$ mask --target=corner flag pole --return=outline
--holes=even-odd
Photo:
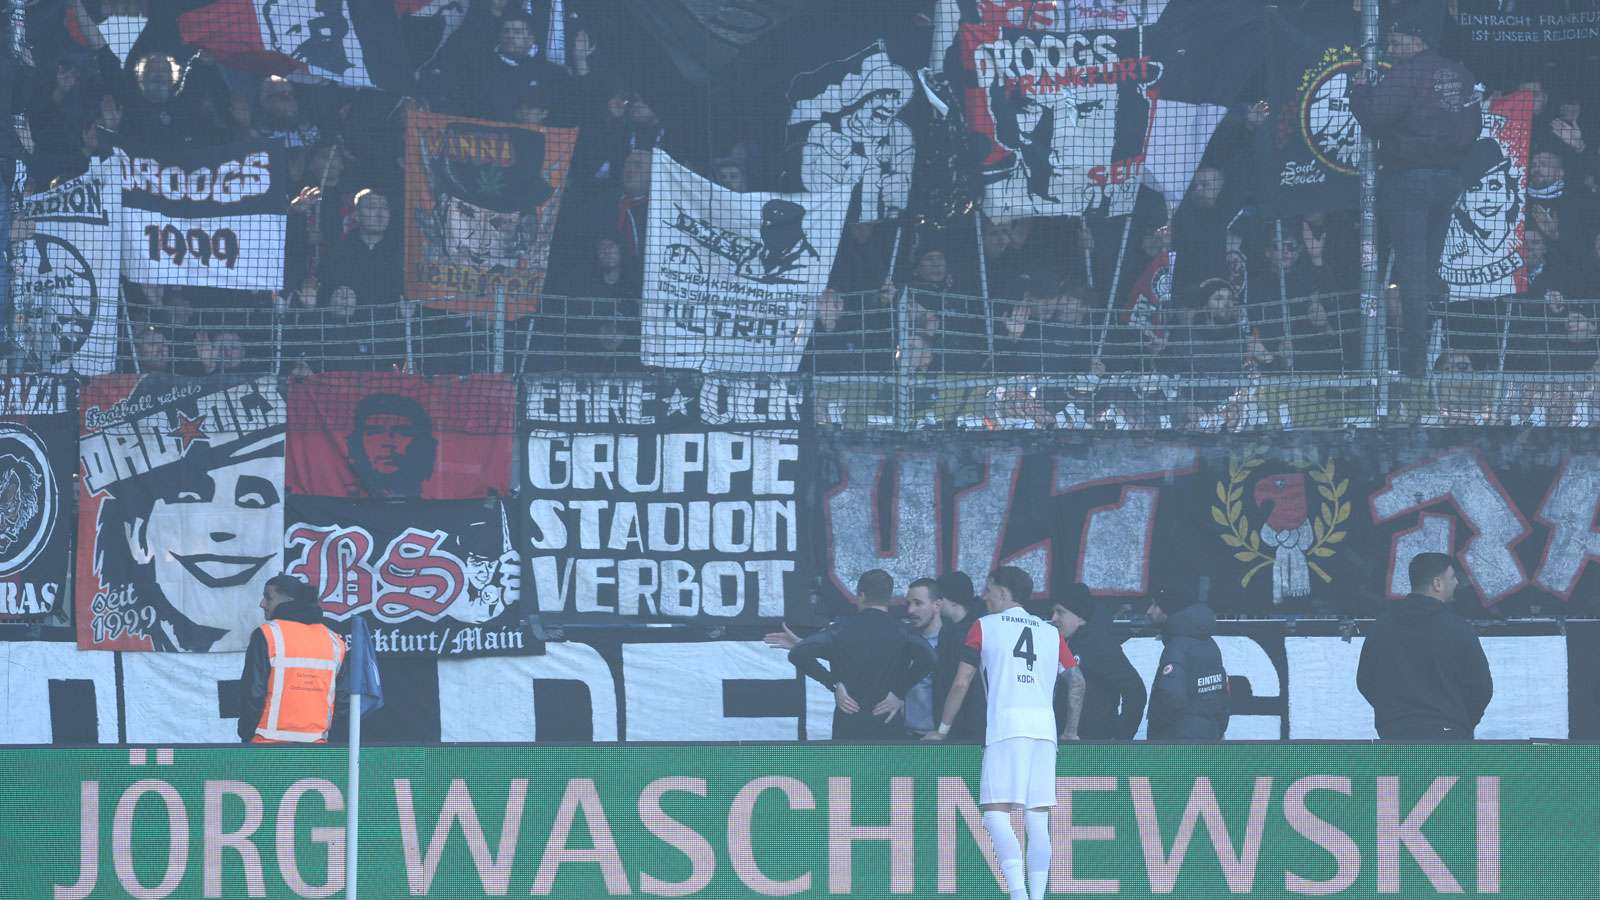
[[[361,721],[365,714],[382,707],[384,701],[381,682],[365,618],[358,615],[353,620],[350,651],[347,658],[351,668],[349,683],[349,729],[347,795],[346,802],[345,897],[354,900],[357,896],[359,816]]]

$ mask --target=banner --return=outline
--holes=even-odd
[[[1070,17],[1067,4],[1012,0],[969,0],[945,72],[953,84],[964,85],[966,118],[981,146],[981,166],[987,186],[983,209],[990,217],[1075,216],[1098,211],[1112,216],[1131,213],[1141,180],[1146,141],[1157,115],[1156,86],[1162,67],[1143,51],[1143,25],[1129,11],[1106,9],[1104,15]]]
[[[337,623],[347,623],[356,615],[368,616],[374,650],[380,655],[422,655],[430,658],[530,652],[519,588],[520,564],[515,553],[508,515],[499,501],[417,501],[399,505],[385,502],[290,496],[284,571],[307,582],[317,591],[326,617]]]
[[[541,896],[587,898],[618,896],[1001,897],[1001,878],[977,803],[981,749],[927,744],[895,748],[896,767],[886,772],[883,749],[868,747],[652,747],[363,748],[362,761],[373,777],[360,802],[359,887],[377,897]],[[1211,898],[1253,894],[1568,897],[1599,878],[1588,824],[1600,815],[1600,794],[1580,787],[1600,762],[1600,751],[1589,745],[1442,745],[1431,748],[1352,743],[1311,747],[1070,745],[1058,754],[1049,893]],[[182,896],[335,896],[344,890],[345,753],[335,748],[19,749],[0,752],[0,816],[30,825],[29,835],[0,842],[0,857],[18,897]]]
[[[1172,279],[1177,253],[1168,251],[1155,255],[1131,287],[1119,318],[1120,324],[1132,326],[1142,333],[1148,331],[1154,336],[1167,334],[1167,320],[1174,307],[1172,293]]]
[[[682,629],[585,629],[572,640],[534,645],[535,655],[484,656],[464,659],[387,655],[378,662],[390,703],[364,717],[363,736],[371,741],[415,743],[830,741],[834,696],[817,682],[801,679],[784,650],[767,646],[759,636],[768,626],[752,626],[735,638],[687,637]],[[0,669],[11,673],[0,692],[9,714],[0,718],[0,745],[38,743],[102,743],[187,744],[236,741],[237,706],[228,699],[241,667],[234,654],[85,653],[68,644],[28,639],[0,641]],[[1375,735],[1371,708],[1354,687],[1360,651],[1371,621],[1350,622],[1303,618],[1290,620],[1220,621],[1215,633],[1234,699],[1226,740],[1372,740]],[[1561,621],[1474,621],[1495,683],[1495,694],[1475,733],[1479,740],[1600,739],[1600,714],[1591,689],[1600,675],[1600,621],[1569,618]],[[1142,621],[1112,628],[1147,689],[1158,668],[1163,643]]]
[[[48,376],[22,375],[0,379],[0,620],[19,619],[65,623],[71,605],[65,594],[71,559],[71,543],[75,506],[72,483],[77,435],[76,397],[70,382]]]
[[[789,141],[798,159],[790,161],[790,168],[799,172],[799,189],[811,193],[828,193],[842,189],[861,190],[861,222],[895,219],[908,209],[916,159],[916,140],[911,126],[897,118],[918,93],[911,71],[893,62],[879,43],[850,57],[798,75],[790,83]]]
[[[484,375],[432,379],[397,373],[326,373],[295,380],[290,384],[286,476],[291,493],[329,497],[449,500],[509,495],[514,435],[515,389],[509,376]]]
[[[12,302],[15,310],[15,341],[22,347],[28,368],[52,373],[93,375],[111,372],[116,364],[120,254],[119,219],[122,202],[121,164],[124,159],[119,151],[113,159],[92,161],[86,174],[24,199],[15,216],[31,226],[32,235],[10,244]]]
[[[631,18],[662,48],[683,78],[694,84],[710,83],[720,71],[735,62],[741,53],[775,31],[789,19],[815,5],[815,0],[741,0],[737,8],[727,6],[720,0],[658,0],[629,10],[625,15]]]
[[[254,291],[282,290],[287,215],[286,172],[267,142],[251,141],[216,147],[164,146],[159,149],[129,148],[129,156],[123,158],[122,275],[130,281]]]
[[[1506,88],[1521,84],[1548,66],[1551,72],[1562,72],[1586,66],[1586,58],[1600,42],[1600,0],[1475,0],[1456,0],[1451,5],[1454,28],[1445,34],[1444,53],[1465,63],[1472,72],[1495,88]]]
[[[184,5],[190,8],[176,18],[183,43],[209,52],[228,67],[282,75],[299,74],[353,88],[376,88],[403,93],[414,88],[398,13],[415,11],[424,4],[417,0],[261,0],[189,0]]]
[[[91,650],[240,651],[263,620],[259,606],[265,581],[277,573],[283,548],[284,400],[276,378],[213,379],[115,375],[91,379],[82,387],[79,456],[81,469],[75,598],[78,647]]]
[[[803,603],[810,589],[809,567],[802,562],[801,535],[810,533],[802,516],[810,493],[801,452],[811,415],[800,382],[776,379],[763,383],[665,375],[638,379],[531,378],[524,383],[524,466],[519,482],[519,515],[523,516],[525,584],[535,595],[544,621],[601,624],[688,622],[719,626],[783,617],[787,602]]]
[[[536,313],[546,277],[553,234],[577,134],[576,129],[553,129],[441,115],[411,108],[407,116],[405,161],[407,210],[405,295],[455,313],[494,314],[502,293],[506,317],[517,318]]]
[[[1256,129],[1258,140],[1265,144],[1262,162],[1267,194],[1272,200],[1272,216],[1290,218],[1332,209],[1355,208],[1358,198],[1362,129],[1352,110],[1348,94],[1353,78],[1361,72],[1362,62],[1357,47],[1358,24],[1353,14],[1343,8],[1302,13],[1285,21],[1271,19],[1280,46],[1277,64],[1268,67],[1271,113],[1264,127]]]
[[[1449,225],[1439,271],[1452,300],[1498,297],[1527,290],[1529,281],[1522,249],[1528,201],[1528,169],[1533,110],[1533,92],[1524,90],[1499,98],[1485,105],[1482,135],[1470,153],[1466,165],[1471,181],[1456,203]]]
[[[1040,598],[1079,581],[1101,596],[1143,598],[1164,587],[1205,594],[1222,615],[1298,611],[1370,617],[1410,590],[1407,565],[1418,552],[1452,553],[1460,574],[1459,602],[1464,609],[1494,608],[1496,616],[1591,608],[1600,596],[1600,567],[1589,565],[1600,542],[1600,458],[1577,437],[1557,433],[1497,441],[1495,430],[1424,429],[1408,433],[1357,431],[1347,438],[1296,432],[1258,443],[1245,440],[1038,437],[898,440],[897,446],[822,435],[823,594],[839,609],[864,570],[885,568],[901,587],[916,579],[961,570],[979,583],[993,567],[1012,564],[1030,572]]]
[[[780,194],[731,192],[695,175],[658,148],[654,152],[644,280],[642,362],[647,366],[694,369],[704,372],[796,372],[810,335],[815,297],[826,287],[850,203],[851,185],[832,184],[826,193]]]

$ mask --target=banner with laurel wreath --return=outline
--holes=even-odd
[[[1319,461],[1313,451],[1296,453],[1269,467],[1265,447],[1255,446],[1228,458],[1228,480],[1215,482],[1219,505],[1211,506],[1211,518],[1224,529],[1220,536],[1223,543],[1235,550],[1232,557],[1244,566],[1238,585],[1246,589],[1259,572],[1270,569],[1273,605],[1311,597],[1311,573],[1330,585],[1335,578],[1316,560],[1334,558],[1347,533],[1341,526],[1351,517],[1351,503],[1345,499],[1351,480],[1338,478],[1333,459]],[[1253,485],[1252,498],[1265,512],[1265,521],[1255,530],[1244,506],[1245,486]],[[1308,500],[1307,478],[1322,501],[1313,517]]]
[[[870,568],[888,570],[900,588],[918,578],[962,571],[979,583],[995,565],[1016,565],[1031,574],[1040,603],[1080,581],[1099,596],[1135,606],[1158,589],[1202,593],[1222,616],[1287,615],[1372,616],[1410,589],[1407,564],[1419,552],[1449,552],[1462,572],[1457,606],[1467,615],[1600,615],[1600,455],[1583,432],[1532,434],[1479,428],[1225,436],[1218,438],[1149,438],[1102,433],[987,436],[910,433],[879,440],[828,433],[819,434],[819,516],[824,527],[816,548],[824,609],[843,608],[857,578]]]

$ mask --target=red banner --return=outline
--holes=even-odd
[[[290,387],[286,481],[289,491],[299,495],[366,498],[477,499],[494,492],[508,495],[512,463],[514,384],[510,377],[491,375],[434,379],[395,373],[326,373],[294,382]]]

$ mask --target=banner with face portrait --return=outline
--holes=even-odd
[[[406,171],[406,294],[439,308],[462,313],[493,313],[502,292],[507,316],[515,318],[535,313],[545,281],[553,232],[577,135],[576,129],[545,128],[412,111],[407,116]]]
[[[75,505],[72,482],[77,436],[76,394],[72,382],[51,376],[23,375],[0,379],[0,619],[65,624],[70,604],[65,594],[69,568]]]
[[[735,193],[701,178],[658,149],[654,151],[648,239],[645,257],[642,358],[645,365],[713,372],[792,372],[798,369],[814,315],[814,298],[826,287],[850,203],[853,184],[831,184],[826,192],[793,194]]]
[[[283,548],[285,399],[274,377],[214,379],[116,375],[91,379],[82,387],[78,456],[81,468],[75,597],[78,644],[81,649],[198,652],[241,651],[263,619],[259,605],[265,580],[278,573]]]
[[[790,85],[789,141],[792,148],[790,166],[799,172],[799,189],[820,194],[841,189],[861,189],[861,222],[895,219],[908,207],[917,154],[913,129],[898,117],[916,96],[917,87],[910,71],[892,61],[879,43],[852,56],[795,76]]]
[[[1533,108],[1533,92],[1525,90],[1500,97],[1485,105],[1482,134],[1469,153],[1464,169],[1468,182],[1451,215],[1439,270],[1453,300],[1498,297],[1526,290],[1529,282],[1522,251],[1527,207],[1527,176]]]
[[[129,155],[121,158],[123,173],[122,275],[134,282],[258,291],[282,290],[288,207],[283,185],[286,180],[284,162],[267,142],[250,141],[220,146],[191,146],[129,147]]]
[[[1158,111],[1155,87],[1163,67],[1145,53],[1143,25],[1131,11],[1092,4],[1080,10],[1063,3],[1028,0],[962,0],[962,22],[946,63],[946,75],[964,90],[965,115],[974,136],[986,188],[983,210],[992,217],[1083,215],[1094,210],[1117,216],[1131,212],[1143,174],[1143,154]]]
[[[670,623],[722,626],[772,620],[803,604],[810,590],[810,553],[801,536],[816,534],[808,522],[812,455],[801,451],[809,446],[811,417],[802,382],[794,379],[723,379],[678,373],[639,378],[531,377],[524,382],[524,456],[518,498],[526,587],[544,622],[622,625]]]
[[[93,161],[85,174],[24,199],[16,216],[30,227],[31,235],[11,244],[11,283],[15,317],[15,338],[24,353],[25,367],[29,370],[86,375],[106,374],[115,368],[120,257],[121,151],[114,158]]]
[[[355,616],[367,616],[375,653],[385,656],[457,657],[527,653],[533,650],[520,597],[520,569],[506,511],[498,501],[416,501],[398,505],[388,502],[290,496],[284,571],[310,584],[317,593],[325,616],[338,630],[347,630]]]
[[[295,380],[288,389],[289,404],[286,475],[289,491],[300,495],[385,499],[470,499],[509,494],[513,452],[515,388],[510,376],[492,375],[433,379],[397,373],[326,373]]]

